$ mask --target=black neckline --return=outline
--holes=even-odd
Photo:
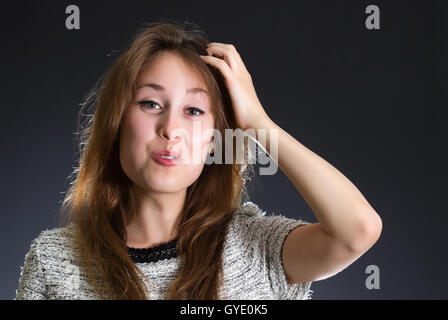
[[[130,256],[134,263],[145,263],[156,262],[158,261],[172,258],[177,257],[177,237],[169,242],[160,244],[155,247],[147,248],[141,248],[127,247]]]

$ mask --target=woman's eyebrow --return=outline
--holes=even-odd
[[[158,84],[154,83],[150,82],[152,83],[147,83],[139,86],[137,89],[139,89],[143,87],[149,87],[154,89],[158,91],[165,91],[165,88],[162,86]],[[202,92],[208,95],[208,91],[202,88],[198,87],[194,88],[191,88],[186,90],[186,93],[189,94],[194,94]]]

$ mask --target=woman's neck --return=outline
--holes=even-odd
[[[176,193],[149,193],[135,192],[136,206],[136,211],[134,217],[126,227],[127,237],[127,246],[137,248],[147,248],[156,246],[173,240],[177,235],[177,229],[175,225],[184,205],[186,190]]]

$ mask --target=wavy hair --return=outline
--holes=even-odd
[[[221,73],[201,60],[199,56],[207,54],[206,48],[209,42],[204,32],[193,23],[161,20],[155,22],[145,23],[132,38],[126,49],[120,53],[112,65],[99,79],[83,100],[79,114],[78,131],[79,162],[69,177],[70,186],[63,200],[61,208],[62,224],[75,226],[74,239],[79,259],[96,291],[102,299],[149,299],[144,273],[137,267],[128,254],[126,243],[126,222],[136,214],[132,182],[122,170],[119,159],[119,140],[124,110],[132,103],[136,88],[136,79],[153,55],[162,50],[174,52],[199,71],[211,95],[212,109],[215,119],[215,127],[224,138],[224,129],[238,129],[228,91]],[[223,156],[232,149],[234,161],[230,164],[206,164],[197,180],[187,188],[186,199],[176,224],[178,238],[177,249],[181,263],[180,271],[166,292],[165,299],[218,299],[222,278],[222,253],[227,227],[235,211],[248,196],[246,182],[253,176],[253,167],[247,160],[247,141],[244,137],[244,163],[236,161],[236,145],[217,142],[214,146],[222,149]]]

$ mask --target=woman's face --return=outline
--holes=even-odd
[[[211,147],[210,143],[214,126],[214,120],[210,98],[207,92],[201,91],[207,89],[205,83],[198,72],[188,65],[176,54],[167,51],[163,51],[156,54],[140,74],[137,80],[137,88],[132,104],[128,106],[124,116],[120,138],[120,162],[125,173],[135,184],[147,191],[173,193],[182,191],[192,184],[199,176],[204,166],[205,158]],[[169,166],[161,164],[153,154],[165,150],[173,151],[181,156],[174,165]]]

